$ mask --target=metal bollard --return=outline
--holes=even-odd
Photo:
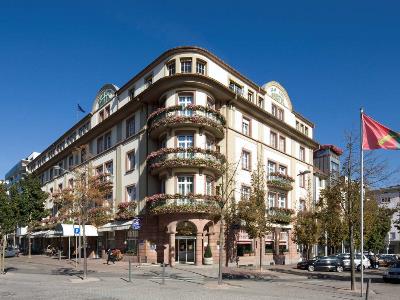
[[[369,279],[367,283],[367,289],[366,290],[365,299],[368,300],[369,295],[369,291],[371,282],[371,279]]]
[[[165,285],[165,263],[162,263],[162,285]]]
[[[129,282],[132,282],[131,277],[131,261],[129,258],[129,275],[128,273]]]

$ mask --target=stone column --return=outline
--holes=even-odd
[[[195,258],[195,262],[196,266],[198,266],[202,265],[202,256],[203,258],[202,252],[202,248],[203,248],[202,244],[203,238],[202,233],[197,233],[196,236],[196,241]]]
[[[169,233],[169,263],[170,267],[174,267],[175,265],[175,232],[171,233]]]

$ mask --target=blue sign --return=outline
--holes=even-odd
[[[74,227],[74,235],[79,235],[80,233],[80,227]]]
[[[132,229],[137,230],[139,230],[141,226],[140,223],[140,219],[138,218],[134,218],[132,222]]]

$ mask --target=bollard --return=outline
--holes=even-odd
[[[165,285],[165,263],[162,263],[162,285]]]
[[[59,262],[61,262],[61,250],[59,250]]]
[[[128,278],[129,276],[129,282],[133,281],[131,279],[131,261],[129,258],[129,273]]]
[[[140,267],[141,265],[141,258],[139,254],[138,256],[138,261]]]
[[[371,282],[371,279],[369,279],[367,283],[367,289],[366,290],[365,299],[368,300],[369,295],[369,291]]]

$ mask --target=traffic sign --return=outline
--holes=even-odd
[[[134,218],[132,222],[132,229],[137,230],[139,230],[141,226],[140,223],[140,219],[138,218]]]
[[[74,227],[74,235],[79,235],[80,233],[80,227]]]

